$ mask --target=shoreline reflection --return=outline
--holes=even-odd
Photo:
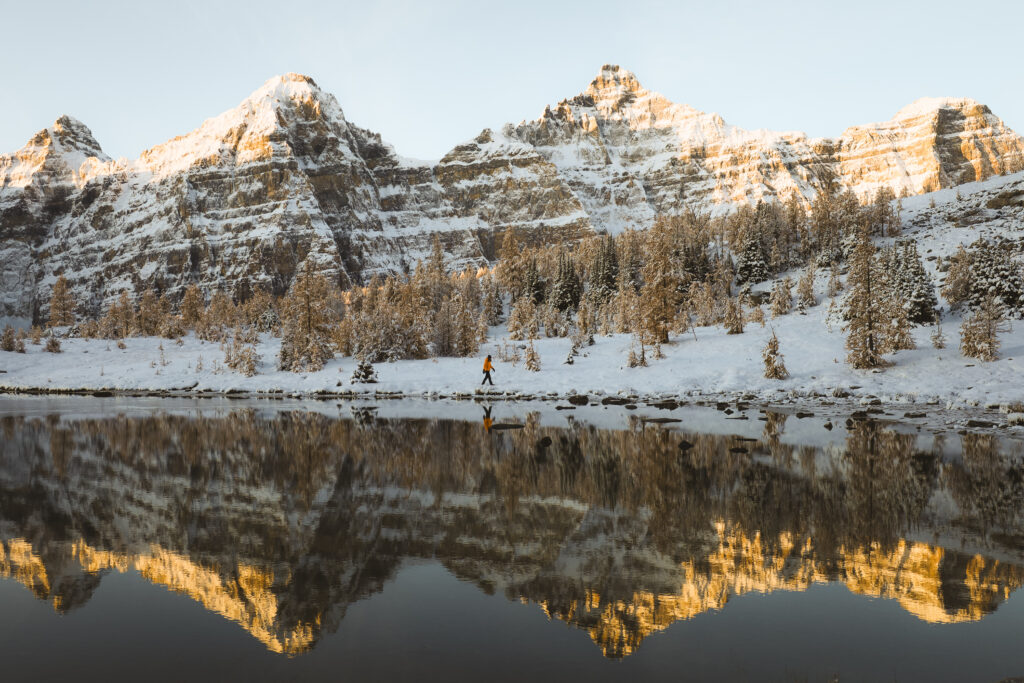
[[[994,611],[1024,583],[1023,505],[1024,467],[991,436],[964,435],[961,457],[949,458],[918,448],[918,438],[866,421],[855,423],[843,449],[824,449],[780,443],[785,416],[768,413],[761,439],[702,434],[636,422],[631,429],[608,430],[586,425],[548,428],[529,416],[521,430],[489,431],[476,422],[419,419],[385,420],[364,409],[348,420],[301,412],[265,414],[240,409],[220,416],[164,415],[75,420],[0,418],[0,576],[16,580],[62,613],[87,603],[106,573],[133,571],[239,624],[271,651],[294,655],[307,652],[343,621],[348,605],[381,591],[407,559],[433,559],[480,590],[535,604],[549,616],[586,631],[607,658],[632,655],[647,636],[752,592],[801,591],[820,583],[842,583],[854,594],[895,600],[905,611],[929,623],[978,621]]]

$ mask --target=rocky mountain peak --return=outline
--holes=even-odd
[[[73,273],[76,296],[99,312],[124,289],[137,292],[152,286],[175,297],[194,282],[208,291],[262,287],[276,294],[286,291],[300,263],[311,257],[342,283],[363,281],[378,272],[403,272],[429,253],[434,234],[441,237],[452,266],[480,265],[494,258],[500,234],[510,226],[531,242],[573,241],[593,232],[649,227],[658,215],[678,214],[694,207],[721,214],[742,206],[794,197],[808,205],[826,173],[866,200],[881,188],[912,195],[1024,169],[1024,141],[980,103],[960,98],[920,99],[886,122],[850,127],[838,138],[809,139],[805,134],[739,129],[724,120],[644,88],[631,71],[606,64],[582,93],[546,108],[538,119],[484,131],[434,162],[412,162],[399,156],[380,136],[348,123],[337,100],[307,76],[291,72],[271,78],[234,107],[186,134],[147,150],[137,161],[107,162],[87,126],[63,116],[18,152],[0,157],[0,315],[26,317],[43,306],[56,273]]]
[[[316,129],[315,135],[320,138],[343,137],[348,127],[342,110],[334,96],[321,90],[311,77],[295,73],[287,73],[270,79],[241,102],[238,106],[204,122],[198,129],[144,152],[138,161],[144,168],[159,177],[198,166],[205,167],[233,160],[236,165],[280,155],[288,156],[297,139],[307,135],[311,126]]]
[[[661,108],[670,103],[659,93],[652,93],[643,87],[633,73],[616,65],[604,65],[597,76],[583,93],[583,98],[589,99],[597,113],[607,118],[634,118],[628,115],[632,110],[649,108],[650,100],[656,100]]]
[[[341,115],[340,107],[333,96],[321,90],[312,78],[298,73],[288,73],[270,78],[248,97],[243,102],[235,111],[248,112],[258,110],[264,105],[275,109],[301,107],[310,107],[322,109],[329,103],[337,110],[336,114]]]
[[[608,99],[617,99],[630,94],[639,95],[647,92],[633,73],[617,65],[606,64],[602,66],[597,76],[586,89],[585,93],[593,97],[598,102]]]
[[[72,151],[105,160],[110,159],[102,150],[100,145],[94,137],[91,130],[82,122],[68,115],[61,115],[50,128],[45,131],[56,143],[58,151]]]
[[[900,109],[892,119],[897,120],[915,118],[926,115],[935,115],[939,110],[946,109],[957,110],[964,113],[977,111],[982,114],[991,114],[987,106],[981,105],[975,100],[968,98],[940,97],[923,97]]]
[[[85,124],[70,116],[62,115],[49,127],[39,131],[20,150],[8,155],[0,155],[0,188],[24,188],[36,181],[49,184],[68,182],[78,186],[94,175],[110,160]]]

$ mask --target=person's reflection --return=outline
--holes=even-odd
[[[491,417],[491,406],[485,404],[484,411],[483,424],[486,432],[490,432],[493,421]]]

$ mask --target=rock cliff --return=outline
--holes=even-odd
[[[593,232],[647,227],[657,214],[681,212],[689,206],[721,213],[740,205],[793,196],[809,201],[827,174],[864,197],[886,186],[900,194],[918,194],[1024,168],[1024,142],[984,106],[967,99],[920,99],[887,122],[851,128],[835,139],[812,139],[803,134],[742,130],[718,117],[642,88],[633,73],[607,65],[583,93],[546,108],[538,119],[483,132],[432,163],[401,158],[379,135],[348,123],[338,102],[306,76],[289,74],[271,79],[237,107],[205,122],[196,130],[145,151],[136,161],[106,157],[85,124],[63,116],[15,153],[0,156],[0,317],[40,318],[55,278],[62,273],[71,281],[82,312],[95,313],[125,289],[153,288],[176,297],[192,282],[210,292],[221,288],[242,297],[255,286],[282,294],[300,263],[309,258],[342,285],[365,280],[374,273],[409,271],[439,235],[454,269],[492,261],[501,232],[510,226],[534,241],[573,240]]]

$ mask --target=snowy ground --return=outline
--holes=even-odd
[[[837,323],[826,324],[825,272],[819,272],[817,286],[819,304],[805,314],[793,313],[768,322],[768,327],[748,323],[744,335],[727,335],[722,327],[701,328],[676,338],[663,349],[666,356],[641,369],[625,367],[631,339],[627,335],[601,336],[570,365],[564,364],[570,345],[569,339],[545,338],[534,342],[543,366],[538,374],[499,360],[497,347],[509,340],[503,327],[494,328],[479,357],[405,361],[376,365],[380,383],[365,386],[350,382],[356,363],[353,358],[335,358],[321,372],[296,374],[275,369],[280,340],[264,336],[257,349],[262,359],[255,377],[245,377],[226,368],[221,346],[187,336],[180,347],[170,340],[131,337],[122,351],[113,341],[63,339],[64,353],[53,355],[29,344],[27,354],[0,352],[0,390],[87,390],[222,392],[283,392],[289,394],[398,392],[407,396],[457,396],[478,393],[483,355],[494,355],[496,387],[485,390],[496,397],[563,396],[571,394],[735,398],[738,393],[750,401],[767,404],[817,397],[819,403],[837,390],[849,393],[854,400],[878,397],[884,405],[937,404],[944,409],[968,409],[1024,401],[1024,323],[1016,320],[1011,331],[1001,335],[1001,358],[991,364],[965,358],[959,352],[959,316],[948,316],[942,321],[948,347],[938,351],[930,343],[931,328],[916,328],[913,334],[918,348],[888,356],[893,365],[881,371],[857,371],[846,365],[845,336]],[[1013,206],[1001,210],[986,208],[991,197],[1010,188],[1024,188],[1024,173],[959,187],[959,191],[947,190],[903,200],[905,235],[915,237],[922,257],[946,255],[982,236],[1024,236],[1023,208]],[[764,379],[761,352],[774,327],[791,377],[782,381]],[[934,260],[925,264],[937,282]],[[755,289],[770,290],[770,281]]]
[[[795,396],[832,395],[837,388],[857,397],[878,396],[885,404],[939,402],[943,407],[952,408],[1024,401],[1024,324],[1002,336],[1002,359],[987,364],[959,355],[957,323],[950,319],[945,326],[949,347],[936,351],[929,341],[930,328],[917,328],[913,334],[919,348],[891,355],[892,366],[882,371],[853,371],[845,361],[844,334],[835,326],[826,328],[824,303],[804,314],[794,313],[769,322],[766,327],[748,323],[744,335],[727,335],[722,327],[699,328],[664,347],[664,359],[651,359],[649,367],[626,368],[630,339],[628,335],[599,336],[571,365],[564,364],[571,343],[567,338],[545,338],[534,342],[542,362],[541,372],[527,372],[522,361],[515,365],[499,361],[496,347],[504,341],[504,329],[497,327],[477,358],[446,358],[377,364],[378,384],[352,384],[353,358],[335,358],[317,373],[285,373],[275,368],[280,340],[265,335],[257,347],[262,358],[256,375],[249,378],[225,368],[220,345],[187,336],[180,347],[169,339],[129,338],[124,350],[105,340],[63,339],[63,354],[49,354],[29,343],[27,354],[0,352],[0,389],[176,390],[194,392],[284,392],[290,394],[399,392],[408,396],[472,394],[480,389],[482,357],[487,353],[494,355],[496,387],[484,390],[502,396],[584,393],[598,395],[679,396],[748,394],[748,399],[768,403]],[[792,378],[781,381],[764,379],[761,352],[774,327]]]

